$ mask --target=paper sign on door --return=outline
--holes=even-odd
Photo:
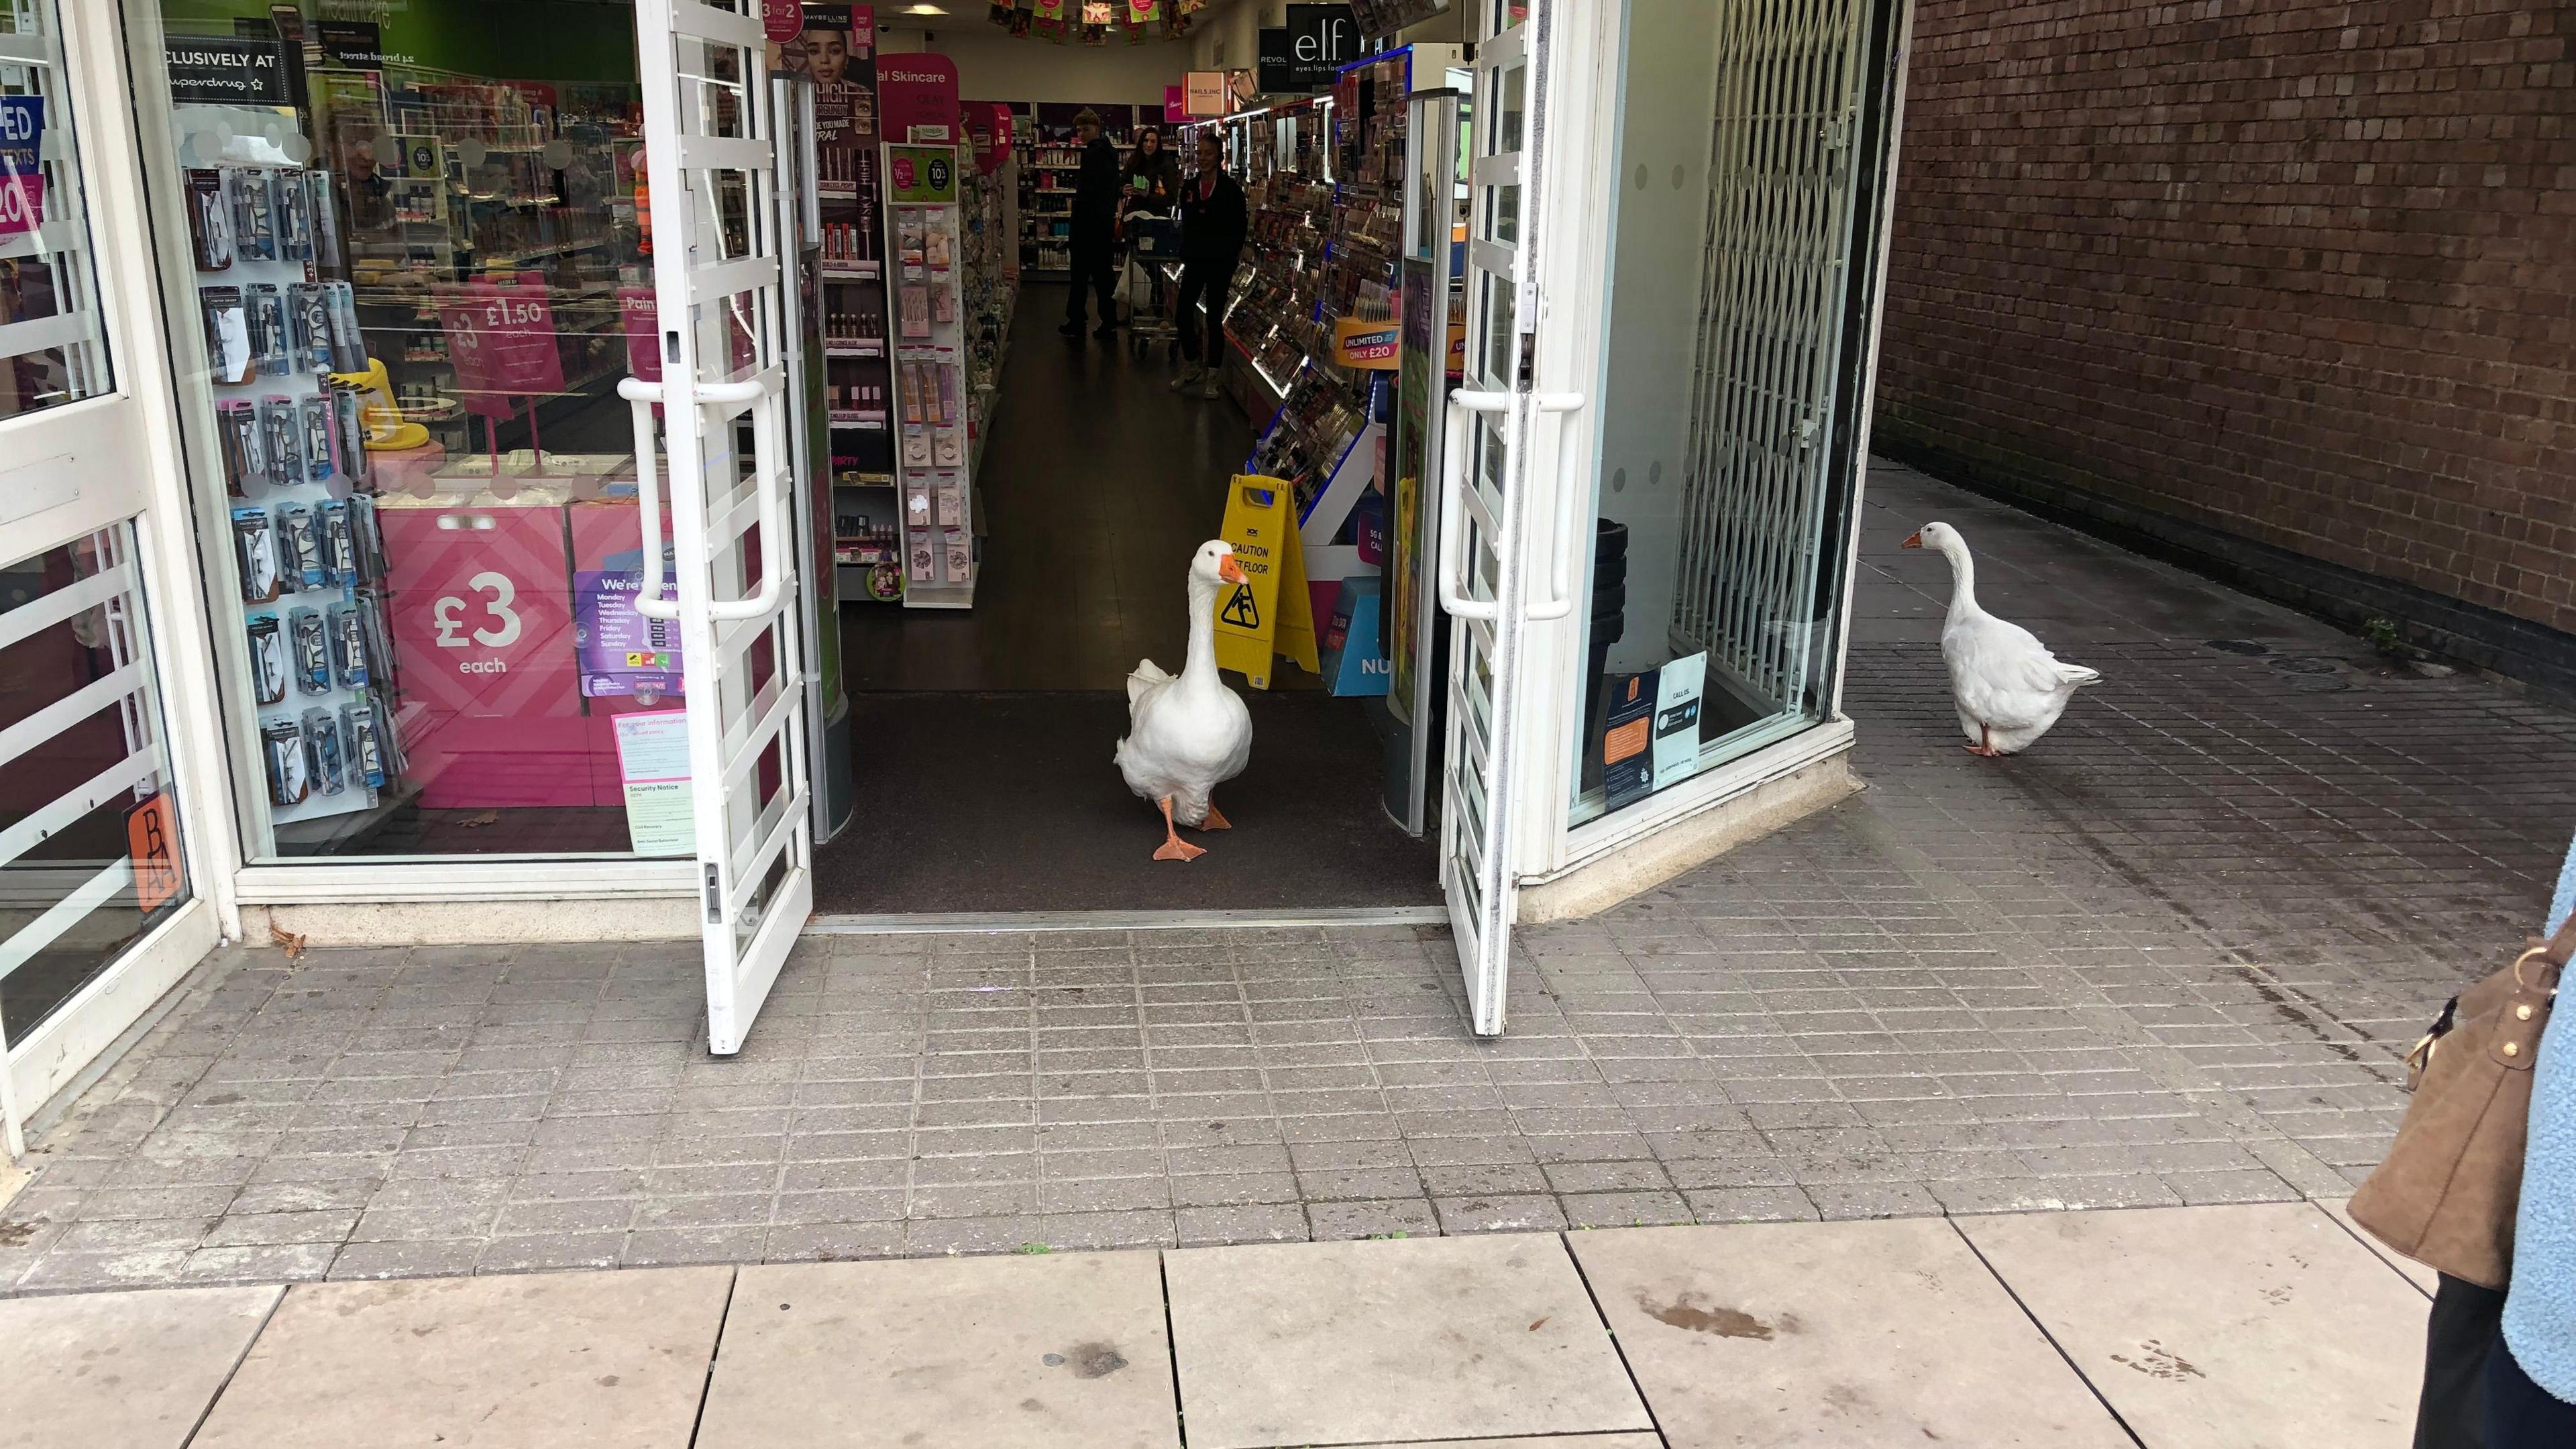
[[[687,717],[684,710],[617,715],[614,725],[632,851],[640,855],[686,855],[695,852]]]
[[[134,878],[137,910],[147,916],[178,896],[184,879],[176,853],[175,813],[169,795],[159,792],[127,813],[129,856]]]

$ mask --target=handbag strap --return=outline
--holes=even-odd
[[[2576,912],[2571,912],[2569,916],[2541,948],[2545,958],[2553,964],[2563,968],[2576,956]]]

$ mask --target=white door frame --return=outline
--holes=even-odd
[[[147,621],[137,662],[156,675],[162,747],[179,816],[179,849],[190,899],[137,941],[19,1042],[0,1075],[0,1142],[13,1157],[23,1146],[20,1129],[238,924],[230,896],[230,804],[220,732],[172,727],[172,722],[216,717],[209,637],[197,583],[187,492],[178,456],[169,356],[162,327],[158,264],[147,228],[142,146],[135,119],[124,32],[115,6],[57,0],[64,88],[71,115],[49,115],[47,131],[76,139],[82,191],[81,217],[95,280],[99,332],[110,355],[111,392],[0,424],[0,487],[9,472],[42,472],[57,458],[70,458],[72,496],[0,526],[0,554],[13,561],[131,519],[129,558]]]
[[[637,611],[681,622],[691,799],[701,886],[710,1052],[735,1054],[811,911],[813,847],[800,550],[794,526],[798,477],[787,417],[785,288],[792,282],[793,253],[777,200],[779,177],[760,3],[642,0],[635,6],[649,181],[657,202],[654,271],[662,380],[621,383],[634,414],[643,574]],[[678,597],[663,600],[660,481],[669,483]],[[658,406],[668,468],[657,468],[654,434]],[[753,443],[747,459],[736,447],[745,423]],[[765,644],[770,673],[760,679],[755,659]],[[720,75],[717,59],[730,54],[734,75]],[[756,583],[748,538],[758,532]]]
[[[1628,0],[1559,5],[1551,40],[1548,233],[1539,257],[1540,326],[1532,359],[1533,386],[1540,391],[1579,392],[1598,389],[1611,318],[1604,300],[1612,266],[1613,229],[1621,170],[1622,58]],[[1852,571],[1846,568],[1835,643],[1835,689],[1826,719],[1629,807],[1569,829],[1584,692],[1584,613],[1531,627],[1521,647],[1534,686],[1526,691],[1528,746],[1520,752],[1517,862],[1524,881],[1548,880],[1609,856],[1759,785],[1846,750],[1855,734],[1840,712],[1841,663],[1848,639]],[[1569,411],[1558,428],[1539,428],[1531,450],[1531,476],[1556,480],[1575,494],[1532,514],[1534,555],[1570,563],[1581,588],[1588,583],[1588,547],[1602,408]],[[1871,297],[1865,369],[1857,402],[1862,423],[1851,461],[1853,504],[1844,550],[1856,551],[1889,238],[1913,0],[1898,0],[1887,150],[1879,163],[1878,212],[1855,219],[1855,253],[1874,256],[1878,292]]]

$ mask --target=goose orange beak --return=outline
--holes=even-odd
[[[1900,545],[1901,548],[1918,549],[1923,546],[1921,533],[1918,531],[1908,536]]]
[[[1248,575],[1230,554],[1221,559],[1219,567],[1220,577],[1225,582],[1239,584],[1248,582]]]

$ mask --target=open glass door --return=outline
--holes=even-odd
[[[757,1],[642,0],[637,9],[653,251],[659,379],[630,378],[620,389],[634,408],[643,571],[638,610],[681,623],[689,794],[700,876],[710,1052],[736,1053],[811,910],[811,828],[792,450],[786,416],[785,252],[762,22]],[[670,494],[676,598],[663,598],[662,506],[653,439],[658,412]]]
[[[0,8],[0,1149],[0,1167],[22,1151],[22,1120],[42,1108],[216,942],[217,920],[191,882],[147,613],[147,551],[169,543],[152,492],[151,420],[133,382],[155,364],[118,320],[137,316],[136,254],[91,220],[140,207],[133,139],[113,106],[93,100],[118,69],[113,9],[22,0]]]
[[[1536,311],[1532,249],[1539,200],[1546,3],[1538,3],[1519,22],[1481,45],[1475,62],[1470,234],[1466,251],[1467,345],[1461,388],[1449,396],[1440,465],[1445,491],[1440,510],[1439,592],[1452,627],[1441,861],[1442,882],[1462,962],[1472,1028],[1480,1036],[1503,1031],[1510,928],[1516,912],[1511,813],[1522,634],[1528,621],[1563,614],[1565,589],[1535,606],[1529,596],[1527,545],[1530,485],[1525,465],[1535,414],[1571,406],[1573,400],[1532,394],[1527,361]]]

